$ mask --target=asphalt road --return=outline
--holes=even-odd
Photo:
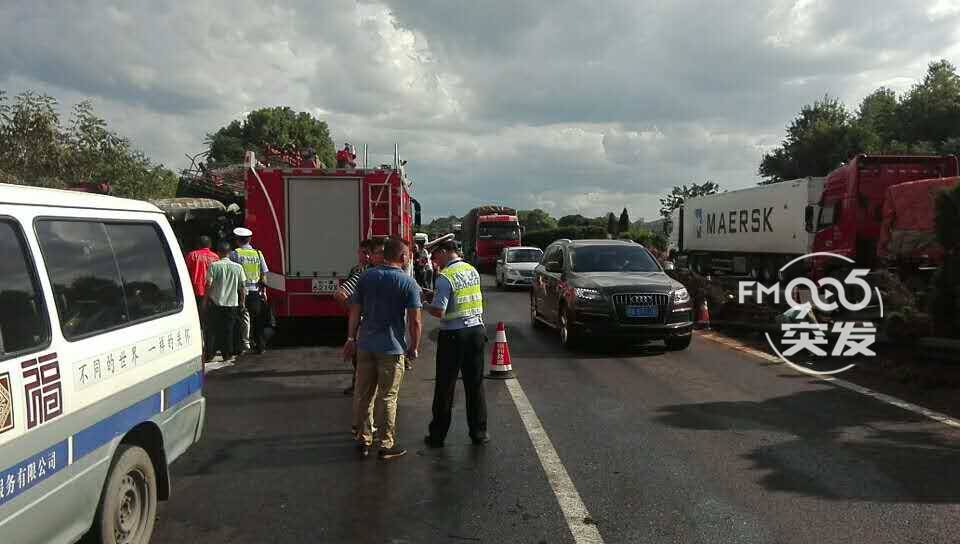
[[[565,353],[553,331],[533,330],[528,321],[528,293],[485,289],[487,327],[505,321],[518,380],[603,542],[753,543],[806,542],[932,543],[960,541],[960,433],[940,423],[801,375],[697,337],[688,351],[665,354],[661,348],[610,346],[601,341],[583,353]],[[205,438],[174,465],[174,499],[162,506],[153,543],[279,543],[310,542],[430,543],[434,542],[547,543],[576,542],[569,524],[583,526],[583,520],[567,520],[505,381],[486,381],[492,443],[474,447],[467,438],[461,393],[453,429],[443,450],[425,450],[422,444],[432,401],[434,343],[428,339],[421,359],[405,380],[400,399],[399,440],[411,453],[394,461],[359,460],[349,436],[349,399],[340,392],[349,382],[349,367],[338,361],[333,346],[277,350],[208,375],[205,388],[209,408]]]

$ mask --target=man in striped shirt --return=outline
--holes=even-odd
[[[383,264],[383,255],[385,242],[384,238],[371,238],[361,242],[359,250],[359,262],[351,271],[348,277],[338,288],[333,297],[341,306],[346,307],[348,299],[355,293],[361,277],[368,268]],[[344,395],[353,395],[356,378],[356,356],[352,359],[354,370],[351,386],[344,390]]]

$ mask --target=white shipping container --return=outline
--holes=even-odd
[[[693,251],[735,253],[792,254],[799,255],[808,253],[812,243],[813,235],[805,231],[805,209],[807,205],[816,204],[819,200],[823,189],[825,178],[802,178],[783,182],[759,186],[690,199],[684,203],[682,215],[683,231],[681,235],[682,249],[687,252]]]

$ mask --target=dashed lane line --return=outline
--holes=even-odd
[[[960,421],[940,412],[935,411],[903,400],[835,377],[824,377],[813,375],[808,376],[860,394],[902,409],[928,418],[954,428],[960,429]],[[747,354],[771,363],[783,364],[783,361],[776,357],[728,338],[712,333],[699,333],[700,337],[724,346]]]
[[[505,384],[519,413],[522,422],[532,442],[551,487],[558,501],[569,528],[577,544],[603,544],[603,540],[589,513],[541,422],[518,381],[514,379],[507,379]]]

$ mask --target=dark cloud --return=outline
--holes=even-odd
[[[698,2],[556,0],[551,2],[432,0],[291,1],[272,5],[254,0],[159,3],[37,1],[0,3],[0,87],[12,92],[29,88],[54,94],[70,104],[89,96],[101,114],[155,158],[173,166],[183,165],[183,155],[201,149],[204,135],[253,108],[279,104],[310,111],[328,120],[335,139],[369,143],[376,159],[388,162],[394,143],[399,142],[427,216],[461,213],[478,202],[498,201],[522,207],[541,206],[557,214],[576,212],[595,215],[627,205],[633,216],[654,216],[658,195],[676,184],[712,179],[731,189],[753,184],[762,152],[778,142],[785,126],[801,107],[828,92],[855,107],[860,98],[882,83],[904,91],[932,59],[958,54],[956,30],[960,14],[949,2],[769,0]]]

